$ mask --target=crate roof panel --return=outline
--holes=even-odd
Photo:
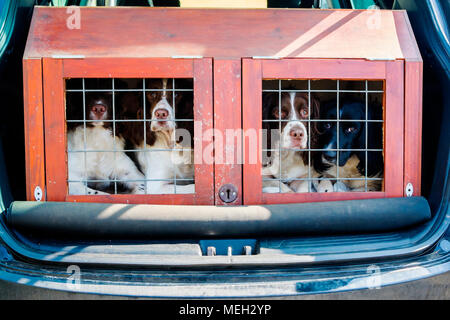
[[[79,8],[79,12],[72,8],[36,7],[34,13],[26,48],[24,58],[63,57],[194,57],[198,56],[228,59],[247,57],[272,57],[343,58],[385,60],[400,59],[421,60],[420,55],[406,13],[402,11],[370,10],[256,9],[248,10],[232,9],[130,8],[85,8]]]

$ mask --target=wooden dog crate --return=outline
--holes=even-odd
[[[405,11],[371,10],[186,9],[166,8],[80,8],[75,11],[64,8],[35,7],[23,61],[24,79],[27,199],[55,201],[222,205],[261,204],[399,197],[420,194],[422,100],[422,60]],[[68,158],[66,100],[71,91],[85,95],[85,82],[91,79],[111,79],[113,96],[122,90],[114,86],[116,79],[138,79],[140,95],[145,101],[147,92],[146,81],[153,78],[184,79],[193,79],[193,121],[197,124],[194,130],[195,192],[188,194],[135,194],[70,195],[68,188]],[[283,94],[290,94],[294,106],[297,92],[307,98],[308,116],[304,119],[307,129],[309,163],[313,164],[314,152],[325,152],[311,146],[311,126],[322,126],[325,118],[311,118],[311,100],[317,96],[318,108],[337,99],[336,119],[331,121],[338,131],[350,120],[340,117],[339,105],[344,96],[359,97],[367,112],[357,122],[368,131],[371,125],[380,124],[380,148],[369,149],[367,135],[363,154],[376,153],[383,162],[382,173],[378,177],[380,188],[369,193],[367,186],[371,179],[366,175],[360,179],[365,189],[349,192],[311,192],[311,183],[327,179],[334,182],[350,177],[340,177],[337,165],[337,178],[308,175],[305,179],[309,185],[307,192],[263,192],[263,139],[260,133],[265,122],[278,122],[280,134],[282,123],[281,102]],[[278,97],[279,120],[265,119],[262,111],[265,97],[271,92]],[[373,100],[378,102],[381,118],[368,119],[368,106]],[[72,90],[67,86],[71,78],[84,84]],[[340,147],[338,132],[336,158],[349,150]],[[281,185],[285,178],[272,179]],[[224,133],[232,129],[231,139]],[[204,161],[207,153],[213,161]]]

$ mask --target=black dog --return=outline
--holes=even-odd
[[[366,147],[366,123],[358,120],[366,120],[366,104],[356,101],[348,100],[341,103],[339,107],[339,120],[354,120],[356,121],[339,121],[339,131],[337,126],[337,121],[324,121],[320,123],[320,132],[318,146],[319,149],[323,149],[325,151],[315,152],[313,156],[314,167],[319,172],[324,172],[329,171],[331,167],[338,165],[342,167],[346,166],[348,161],[355,156],[359,159],[356,168],[361,176],[373,177],[382,173],[383,169],[383,157],[381,152],[367,152],[368,158],[366,158],[366,151],[348,151],[348,149],[382,149],[382,122],[368,122],[367,145]],[[337,108],[337,102],[334,100],[321,106],[321,119],[337,120],[336,114]],[[367,120],[381,120],[381,107],[374,105],[368,105],[368,109]],[[336,149],[343,149],[344,151],[337,152]],[[339,147],[338,144],[338,130],[339,132]],[[344,175],[339,177],[348,178]],[[366,162],[367,164],[367,173],[366,170]]]

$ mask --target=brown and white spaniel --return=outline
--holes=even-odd
[[[123,123],[121,130],[129,141],[132,147],[137,150],[136,159],[146,179],[146,194],[195,193],[195,187],[193,183],[194,177],[193,150],[191,146],[192,134],[189,129],[180,134],[181,129],[176,127],[174,104],[180,107],[176,114],[185,119],[191,117],[193,113],[192,104],[192,93],[178,93],[173,98],[172,82],[167,79],[154,79],[147,80],[148,90],[146,94],[145,123],[145,136],[144,132],[144,126],[138,122]],[[125,94],[122,99],[121,106],[121,118],[144,120],[144,108],[142,102],[135,95]],[[183,136],[183,143],[179,142],[179,135]],[[181,179],[186,182],[179,181],[174,185],[175,179]]]
[[[86,93],[85,102],[85,109],[86,123],[78,122],[68,122],[67,138],[68,160],[69,195],[93,195],[108,194],[107,190],[111,190],[111,180],[118,180],[118,184],[128,192],[139,194],[144,193],[143,181],[144,177],[139,171],[134,163],[124,152],[125,141],[120,132],[113,133],[112,116],[112,95],[104,93]],[[82,101],[74,101],[69,98],[66,105],[69,119],[82,119]]]

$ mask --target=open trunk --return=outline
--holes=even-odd
[[[0,209],[0,260],[6,262],[0,273],[3,279],[50,288],[87,292],[132,295],[194,297],[286,295],[347,290],[370,287],[370,276],[374,273],[383,275],[381,286],[416,279],[448,270],[448,252],[436,245],[446,234],[449,222],[448,207],[449,133],[440,124],[450,121],[448,109],[448,72],[448,55],[446,60],[436,12],[428,4],[418,3],[411,8],[406,5],[420,49],[434,54],[424,58],[423,135],[408,137],[392,123],[385,124],[382,149],[365,148],[364,152],[382,152],[384,172],[381,188],[374,192],[367,192],[368,176],[362,178],[364,190],[359,192],[310,193],[283,193],[280,186],[283,180],[274,178],[279,188],[278,193],[264,193],[261,163],[237,166],[221,163],[196,167],[194,194],[178,194],[162,195],[122,195],[114,185],[110,196],[69,195],[67,184],[71,182],[65,164],[66,145],[59,142],[55,129],[65,134],[65,114],[58,115],[58,103],[71,94],[84,94],[85,87],[66,87],[57,79],[84,78],[83,66],[92,71],[86,78],[105,78],[91,64],[65,52],[51,53],[42,60],[34,61],[36,51],[28,51],[24,70],[35,79],[44,73],[40,97],[32,94],[33,85],[25,79],[25,91],[28,96],[25,115],[27,130],[37,134],[25,136],[28,157],[26,166],[16,155],[23,144],[12,144],[7,130],[2,136],[4,157],[0,157]],[[289,90],[306,91],[311,96],[314,80],[327,81],[314,69],[310,75],[276,74],[278,66],[296,59],[268,59],[272,54],[250,54],[241,60],[225,59],[217,53],[217,60],[214,54],[167,56],[170,63],[195,66],[177,77],[194,78],[197,71],[209,70],[208,78],[193,88],[195,102],[208,105],[195,115],[211,116],[211,127],[222,129],[229,127],[247,129],[270,121],[257,111],[246,109],[251,94],[276,93],[281,100],[283,82],[293,78],[305,80],[306,87],[299,83]],[[374,59],[373,65],[382,63],[388,72],[373,79],[383,81],[382,87],[370,85],[370,70],[356,69],[360,77],[338,71],[327,78],[338,81],[360,80],[363,87],[315,87],[332,94],[349,92],[364,97],[380,95],[385,109],[389,106],[390,84],[396,83],[390,76],[400,69],[402,82],[410,76],[405,63],[416,49],[401,47],[402,57],[393,57],[402,63],[398,70],[392,60]],[[132,78],[140,70],[131,63],[125,73],[116,63],[107,63],[112,78]],[[412,87],[410,96],[401,91],[402,103],[414,105],[421,96]],[[412,116],[406,108],[398,125],[414,130],[408,123]],[[43,114],[29,112],[40,103],[50,101],[52,110],[42,106]],[[390,143],[401,132],[401,160],[394,155],[399,146]],[[209,88],[211,96],[199,98],[195,88]],[[25,165],[27,169],[27,183],[13,178],[22,176]],[[415,175],[417,162],[421,163],[422,176]],[[170,72],[161,72],[158,78],[170,78]],[[13,180],[13,198],[6,176]],[[260,65],[267,70],[259,74],[254,72]],[[129,285],[140,285],[138,290],[130,291]],[[396,117],[384,114],[383,122]],[[1,124],[7,129],[14,124],[5,122]],[[234,190],[239,195],[228,202]],[[417,148],[417,140],[422,140],[423,148]],[[396,12],[397,26],[402,13]],[[229,75],[217,76],[228,69]],[[222,186],[226,196],[219,195]],[[306,181],[315,180],[308,174]],[[416,70],[415,60],[410,70]],[[429,69],[431,64],[441,69]],[[370,123],[367,117],[360,122]],[[353,58],[345,57],[345,64]],[[414,188],[408,190],[410,180]],[[233,108],[240,112],[228,113]],[[404,266],[415,264],[413,269]],[[435,29],[430,30],[431,20]]]

